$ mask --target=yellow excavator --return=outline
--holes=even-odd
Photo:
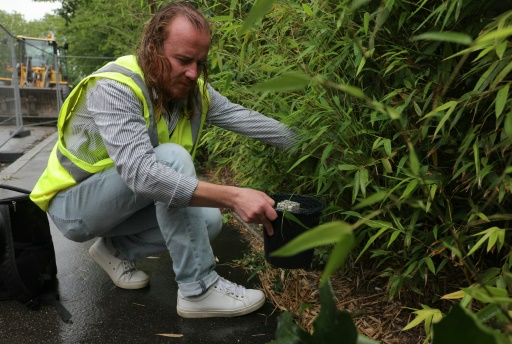
[[[21,113],[23,117],[37,117],[41,119],[57,119],[61,103],[69,94],[72,87],[68,81],[68,74],[67,63],[64,52],[68,47],[67,42],[60,46],[49,34],[47,38],[36,38],[21,36],[16,37],[17,48],[16,59],[16,67],[12,67],[12,59],[5,57],[2,62],[5,68],[0,75],[0,117],[14,117],[16,113],[14,80],[19,81],[19,91],[21,102]],[[1,49],[8,49],[9,44],[3,44]],[[2,43],[8,43],[5,38]]]

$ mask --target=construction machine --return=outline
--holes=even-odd
[[[62,102],[69,94],[72,87],[68,81],[68,75],[67,64],[64,52],[68,47],[67,42],[60,46],[49,34],[47,38],[36,38],[21,36],[16,36],[16,66],[12,66],[13,59],[4,51],[2,62],[5,68],[0,75],[0,117],[7,118],[16,116],[15,95],[15,83],[19,83],[19,89],[22,117],[28,119],[36,117],[40,120],[56,119]],[[7,49],[8,44],[4,44],[1,49]],[[8,43],[5,38],[2,43]]]

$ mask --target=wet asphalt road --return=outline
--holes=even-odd
[[[257,312],[236,318],[183,319],[176,314],[176,301],[177,289],[169,255],[165,253],[138,261],[137,267],[150,275],[151,282],[149,287],[138,290],[125,290],[116,287],[105,272],[89,257],[87,251],[93,241],[80,244],[65,239],[52,223],[52,232],[57,258],[59,290],[62,303],[72,315],[72,323],[64,323],[51,306],[45,306],[37,311],[31,311],[15,301],[0,301],[0,343],[181,343],[266,343],[273,340],[277,324],[278,311],[268,302]],[[32,188],[43,169],[56,138],[53,134],[28,151],[19,159],[0,173],[0,182],[28,189]],[[212,245],[219,262],[216,270],[221,276],[247,287],[258,286],[257,277],[247,282],[249,275],[244,270],[229,266],[234,259],[239,259],[249,250],[238,231],[226,225],[222,232]],[[2,191],[0,197],[8,196]],[[22,145],[15,143],[19,150]],[[0,140],[3,133],[0,128]]]

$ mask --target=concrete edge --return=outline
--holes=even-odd
[[[55,141],[58,135],[58,132],[56,132],[51,135],[35,146],[9,166],[7,168],[0,172],[0,180],[5,181],[13,178],[11,177],[16,174],[20,170],[29,162],[41,151],[49,144],[53,141]]]

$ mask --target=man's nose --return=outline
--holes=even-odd
[[[196,80],[197,80],[200,74],[200,72],[199,67],[197,63],[191,63],[188,67],[186,73],[185,71],[185,76],[190,79],[195,81]]]

